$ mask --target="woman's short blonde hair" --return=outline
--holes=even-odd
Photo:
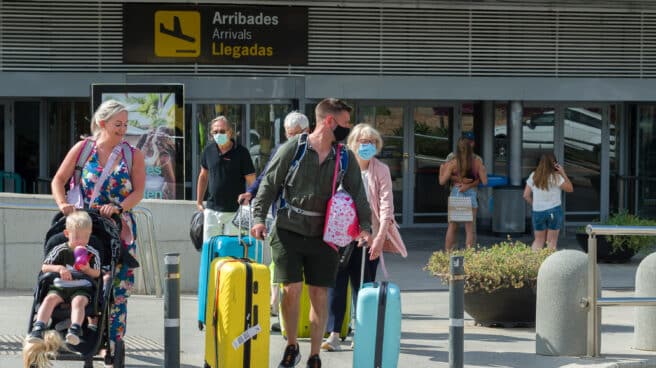
[[[376,151],[376,155],[380,152],[383,146],[383,140],[381,134],[374,128],[370,125],[365,123],[361,123],[356,125],[351,131],[348,137],[347,141],[347,145],[349,149],[355,152],[359,148],[357,140],[362,139],[372,139],[375,141]]]

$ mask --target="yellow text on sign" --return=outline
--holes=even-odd
[[[200,56],[201,39],[201,32],[200,13],[197,11],[165,11],[161,10],[155,12],[154,21],[154,45],[155,55],[159,57],[196,57]]]

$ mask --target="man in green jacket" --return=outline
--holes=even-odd
[[[327,203],[331,196],[333,176],[336,163],[336,142],[344,140],[349,132],[351,107],[338,99],[328,98],[320,102],[315,109],[317,125],[313,133],[308,135],[306,151],[291,177],[285,182],[297,149],[299,135],[282,145],[272,160],[262,181],[253,205],[254,219],[255,224],[251,230],[253,236],[262,239],[266,236],[265,218],[268,210],[282,188],[286,206],[278,210],[275,223],[271,233],[272,258],[276,265],[275,282],[283,283],[282,311],[288,342],[279,368],[295,367],[301,359],[297,340],[299,305],[303,279],[308,284],[310,297],[311,349],[307,367],[313,368],[321,367],[319,353],[328,314],[327,305],[327,288],[334,287],[338,265],[338,253],[322,240]],[[349,158],[342,183],[344,188],[354,198],[361,231],[359,238],[361,244],[370,240],[371,212],[362,182],[360,170],[352,152],[347,151]]]

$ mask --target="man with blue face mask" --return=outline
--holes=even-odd
[[[212,140],[203,150],[201,158],[201,168],[198,179],[197,190],[197,207],[199,211],[204,211],[204,241],[215,235],[236,235],[237,231],[231,221],[239,206],[238,201],[243,194],[247,185],[251,185],[256,177],[255,171],[250,154],[246,148],[240,145],[233,139],[234,129],[225,116],[218,116],[210,123],[210,136]],[[202,206],[206,191],[208,192],[206,206]]]

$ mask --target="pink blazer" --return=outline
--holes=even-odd
[[[375,158],[372,158],[369,164],[368,171],[368,187],[372,212],[372,226],[373,238],[383,231],[387,232],[387,239],[384,244],[383,251],[401,254],[403,257],[407,257],[407,251],[398,229],[398,225],[394,218],[394,211],[392,183],[390,171],[387,165]]]

